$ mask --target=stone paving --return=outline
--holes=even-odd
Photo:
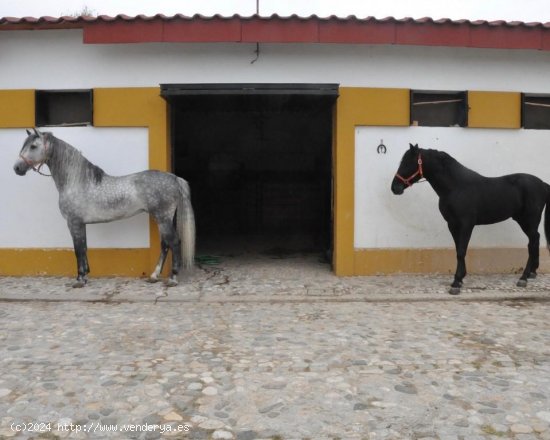
[[[197,269],[173,289],[134,278],[91,279],[85,289],[73,290],[69,278],[0,278],[0,438],[112,438],[241,439],[409,439],[470,440],[508,438],[523,440],[550,440],[550,276],[542,275],[523,289],[515,287],[516,275],[469,276],[459,297],[446,294],[451,275],[336,278],[314,255],[284,258],[223,258],[220,264]]]

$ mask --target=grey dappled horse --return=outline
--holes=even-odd
[[[77,264],[78,277],[72,287],[83,287],[87,281],[87,275],[90,271],[87,258],[86,224],[108,222],[133,216],[141,212],[147,212],[152,215],[159,228],[161,239],[161,251],[158,263],[149,279],[152,283],[158,281],[169,249],[172,251],[172,270],[167,284],[172,287],[178,283],[177,275],[181,267],[188,268],[193,267],[195,244],[195,228],[194,215],[190,199],[190,190],[186,181],[172,174],[153,170],[149,170],[125,176],[116,177],[106,174],[102,169],[88,161],[80,152],[67,143],[57,138],[51,132],[41,132],[35,128],[32,132],[27,129],[27,136],[14,167],[16,174],[23,176],[30,168],[40,173],[40,169],[44,164],[48,165],[59,194],[59,206],[61,213],[66,220],[73,240]]]

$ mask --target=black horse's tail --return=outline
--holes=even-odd
[[[547,244],[547,248],[550,252],[550,241],[549,243],[550,237],[550,185],[547,185],[547,196],[545,209],[544,222],[544,230]]]

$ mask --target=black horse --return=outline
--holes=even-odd
[[[536,272],[539,266],[539,238],[538,228],[543,210],[546,204],[544,227],[547,243],[550,236],[550,186],[537,177],[527,174],[512,174],[499,177],[485,177],[465,167],[445,152],[429,149],[423,149],[411,144],[409,150],[404,154],[397,172],[392,182],[391,189],[394,194],[401,195],[404,190],[423,178],[428,181],[439,197],[439,208],[442,215],[447,222],[455,243],[457,258],[457,266],[455,276],[449,294],[459,294],[462,281],[466,274],[465,258],[474,225],[492,224],[511,218],[517,222],[529,239],[528,248],[529,257],[517,285],[524,288],[527,284],[527,278],[536,278]]]

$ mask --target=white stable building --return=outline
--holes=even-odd
[[[149,168],[175,172],[190,182],[196,215],[199,247],[218,242],[230,243],[236,250],[257,240],[330,252],[336,275],[359,275],[402,272],[454,272],[455,260],[453,240],[438,210],[436,195],[428,184],[416,185],[399,198],[390,192],[390,182],[409,143],[447,151],[466,166],[489,176],[525,171],[550,181],[550,24],[507,22],[319,17],[123,16],[112,17],[0,18],[0,163],[0,200],[0,275],[73,274],[75,265],[70,234],[57,206],[57,194],[52,180],[32,172],[23,179],[11,170],[26,135],[23,129],[38,126],[75,146],[109,174],[121,175]],[[155,226],[144,213],[126,221],[88,226],[88,243],[92,275],[149,275],[158,257],[159,240]],[[496,225],[475,228],[467,260],[469,272],[512,272],[524,266],[527,256],[527,238],[512,220]],[[547,252],[541,249],[542,269],[550,267]]]

